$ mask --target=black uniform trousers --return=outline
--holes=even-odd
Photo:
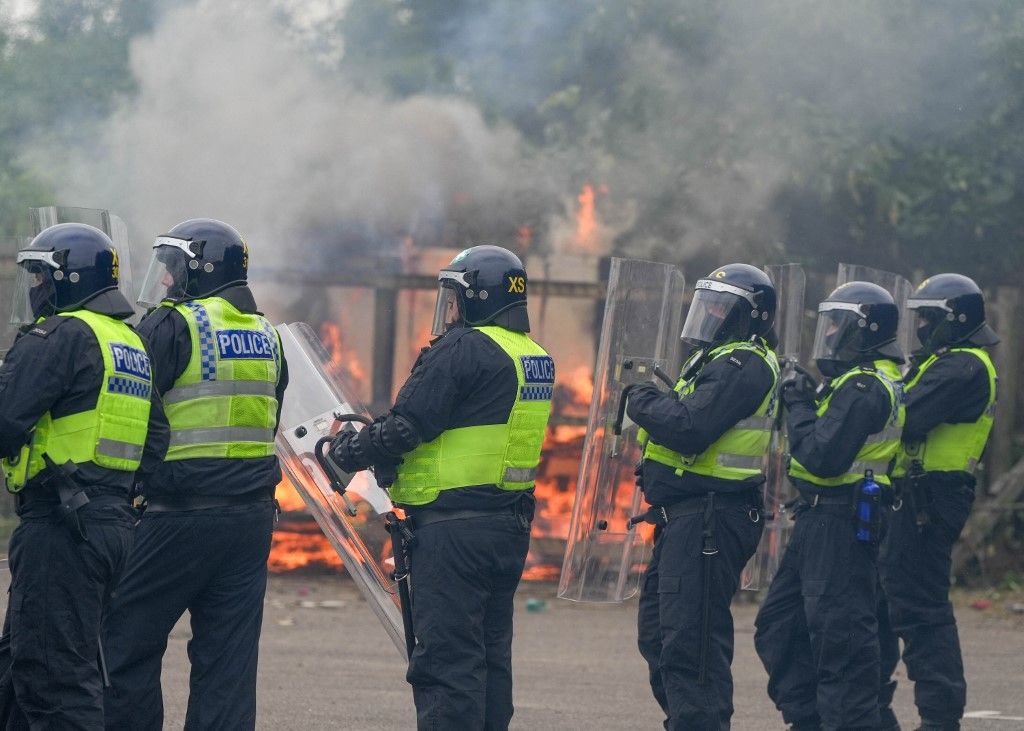
[[[876,592],[877,599],[876,610],[880,659],[879,698],[880,731],[894,731],[900,728],[898,721],[891,707],[897,685],[893,677],[900,658],[899,639],[892,625],[888,603],[879,577]],[[884,545],[891,513],[887,506],[880,512],[880,543]]]
[[[930,522],[918,530],[912,508],[891,512],[888,532],[880,550],[880,571],[894,629],[904,644],[903,658],[909,679],[914,682],[915,703],[922,719],[939,722],[958,721],[962,716],[966,701],[966,685],[956,622],[949,597],[952,548],[966,523],[974,498],[973,488],[967,485],[947,485],[931,485]]]
[[[755,648],[769,675],[768,693],[786,721],[799,729],[824,729],[828,731],[877,728],[880,667],[877,617],[877,593],[876,546],[856,539],[851,507],[847,503],[799,507],[791,540],[755,622]]]
[[[494,731],[507,729],[513,714],[511,649],[513,634],[513,598],[522,575],[529,546],[529,520],[508,510],[490,515],[443,521],[415,528],[415,543],[410,552],[411,587],[413,624],[417,643],[408,667],[407,679],[413,688],[419,730]]]
[[[643,579],[638,614],[638,648],[648,664],[651,689],[666,716],[665,727],[674,731],[716,731],[729,728],[733,712],[731,663],[733,658],[734,634],[730,603],[738,588],[742,570],[757,548],[763,528],[763,522],[754,520],[747,497],[716,495],[713,527],[718,553],[709,557],[702,554],[704,521],[703,511],[676,517],[656,529],[654,550]],[[699,682],[703,627],[703,590],[706,571],[710,571],[709,633],[705,683]]]
[[[10,538],[9,557],[11,580],[8,609],[0,642],[0,716],[6,719],[5,729],[83,729],[98,731],[104,728],[103,683],[98,659],[102,615],[125,564],[131,543],[134,514],[125,497],[97,496],[77,512],[88,539],[77,543],[68,527],[51,517],[23,517]]]
[[[185,729],[255,729],[257,660],[267,576],[267,565],[274,519],[274,504],[270,499],[255,503],[199,510],[145,513],[139,525],[124,576],[116,590],[104,627],[106,656],[112,685],[105,697],[108,729],[158,731],[163,725],[161,665],[170,631],[186,610],[190,613],[192,637],[187,646],[192,669]]]

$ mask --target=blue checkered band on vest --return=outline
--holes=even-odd
[[[551,400],[553,393],[553,385],[541,385],[539,386],[527,385],[522,387],[521,392],[521,400],[525,401],[542,400]]]
[[[192,311],[196,319],[199,336],[199,347],[201,371],[201,378],[205,381],[216,380],[216,360],[214,332],[207,311],[202,305],[192,302],[185,302],[185,306]]]
[[[151,385],[134,379],[116,376],[110,376],[107,385],[107,390],[112,393],[118,393],[137,397],[145,400],[149,400],[151,395]]]
[[[273,327],[267,319],[261,317],[262,326],[264,331],[269,339],[273,356],[276,365],[280,370],[280,358],[277,335]]]

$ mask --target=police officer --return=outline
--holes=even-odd
[[[65,223],[46,229],[17,255],[21,309],[15,316],[25,323],[0,371],[0,450],[7,488],[16,495],[20,523],[10,538],[10,599],[0,645],[0,725],[31,728],[103,729],[103,677],[99,659],[101,618],[128,555],[134,518],[129,499],[133,478],[143,459],[151,408],[151,364],[141,338],[123,321],[135,312],[119,291],[118,254],[108,236],[85,224]],[[160,460],[166,447],[166,432],[151,433],[146,461]]]
[[[186,609],[191,615],[192,636],[188,653],[192,664],[186,728],[251,728],[255,726],[257,656],[275,505],[274,491],[281,475],[273,444],[288,374],[276,331],[260,313],[247,284],[248,248],[235,228],[211,218],[184,221],[156,239],[152,263],[139,302],[155,306],[138,326],[154,357],[154,383],[165,408],[171,439],[165,462],[141,485],[147,504],[125,572],[104,627],[112,688],[106,693],[107,726],[113,729],[159,729],[162,725],[161,663],[170,631]]]
[[[343,432],[332,445],[332,458],[347,472],[375,466],[379,481],[384,470],[397,469],[397,477],[390,489],[391,500],[406,509],[415,536],[411,551],[412,624],[416,639],[406,679],[413,687],[419,729],[506,729],[513,714],[511,657],[513,600],[524,566],[534,508],[533,485],[550,411],[554,374],[554,361],[528,336],[527,275],[519,259],[504,248],[484,245],[465,249],[441,273],[433,333],[437,337],[420,355],[390,411],[359,432]]]
[[[999,341],[986,323],[983,296],[976,284],[965,276],[950,273],[933,276],[918,287],[906,305],[917,314],[917,335],[923,349],[916,353],[906,379],[906,422],[896,471],[902,504],[891,516],[889,530],[881,549],[880,570],[894,628],[904,644],[903,659],[914,688],[922,731],[957,731],[965,707],[966,687],[955,617],[949,599],[952,548],[966,522],[974,497],[974,470],[982,455],[991,429],[996,396],[996,371],[986,349]]]
[[[638,649],[648,663],[652,692],[667,716],[666,729],[707,730],[728,728],[733,711],[731,664],[733,653],[733,628],[730,603],[737,590],[742,569],[754,553],[761,537],[760,489],[765,479],[764,458],[769,446],[779,368],[774,352],[766,341],[776,313],[776,292],[766,273],[745,263],[722,266],[697,283],[681,337],[696,349],[684,366],[674,392],[664,393],[651,383],[631,390],[627,405],[629,417],[642,428],[643,459],[639,469],[640,485],[651,508],[643,518],[656,524],[654,552],[644,577],[638,616]]]
[[[820,304],[813,358],[827,382],[816,394],[809,378],[797,372],[782,385],[791,457],[788,476],[801,495],[793,534],[777,574],[756,619],[755,646],[769,676],[768,693],[794,731],[878,728],[879,652],[877,621],[877,528],[859,533],[854,513],[868,469],[878,485],[888,485],[887,471],[898,447],[903,416],[898,365],[904,361],[895,342],[899,311],[890,293],[875,284],[854,281],[840,286]]]

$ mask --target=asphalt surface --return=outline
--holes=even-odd
[[[266,600],[258,692],[260,729],[352,729],[371,731],[415,728],[414,711],[401,657],[347,578],[333,575],[303,576],[273,576]],[[635,601],[615,606],[578,605],[556,599],[551,584],[523,584],[517,597],[515,646],[516,714],[511,727],[530,730],[661,729],[661,714],[647,687],[646,668],[635,648]],[[979,612],[964,605],[971,597],[959,596],[958,612],[969,684],[969,717],[962,726],[967,731],[1024,729],[1024,622],[1002,612],[999,599],[991,609]],[[785,728],[765,693],[766,676],[754,652],[752,637],[756,605],[742,604],[735,607],[737,639],[734,666],[737,708],[732,727],[738,731]],[[164,666],[165,728],[182,728],[188,683],[186,646],[190,633],[186,615],[171,635]],[[896,709],[905,730],[917,726],[909,687],[901,681]],[[541,612],[526,609],[529,598],[545,602]],[[9,575],[2,570],[0,579],[5,587]],[[0,602],[6,611],[5,591]]]

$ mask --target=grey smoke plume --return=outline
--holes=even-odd
[[[971,36],[972,4],[910,2],[823,3],[818,0],[741,0],[639,4],[648,20],[634,25],[620,3],[535,0],[457,5],[443,49],[453,66],[451,96],[421,95],[400,99],[364,91],[331,64],[342,52],[333,23],[308,20],[296,2],[203,0],[167,13],[152,35],[134,42],[131,65],[140,90],[105,123],[96,145],[61,162],[37,151],[38,169],[61,169],[64,197],[124,211],[138,233],[156,234],[186,216],[213,215],[233,222],[249,236],[255,250],[291,254],[309,232],[355,223],[382,241],[447,224],[460,200],[470,198],[477,214],[511,232],[521,223],[539,223],[548,246],[567,249],[574,245],[576,196],[585,181],[606,192],[597,194],[598,233],[594,248],[683,261],[698,252],[758,258],[779,251],[785,226],[772,202],[781,184],[814,184],[823,151],[839,155],[844,143],[892,135],[955,135],[988,108],[974,97],[984,52]],[[562,40],[583,46],[582,56],[605,65],[584,78],[552,82],[555,63],[540,52]],[[531,141],[543,151],[534,157],[512,127],[488,124],[464,93],[484,99],[506,119],[540,118],[545,130]],[[574,121],[562,130],[540,111],[564,103]],[[579,41],[606,13],[625,13],[591,38]],[[317,19],[331,15],[331,2],[323,0]]]
[[[94,148],[75,151],[69,161],[51,166],[64,172],[57,184],[65,200],[86,200],[122,213],[133,225],[137,238],[157,235],[186,217],[211,216],[231,222],[247,236],[256,257],[300,254],[303,235],[342,223],[357,222],[369,235],[386,241],[427,222],[444,221],[449,204],[461,191],[500,208],[513,185],[519,159],[517,134],[508,127],[487,125],[474,105],[459,99],[416,96],[397,101],[358,92],[297,47],[270,4],[205,0],[167,13],[152,35],[134,41],[130,63],[139,89],[104,125]],[[36,150],[39,170],[48,152]]]

